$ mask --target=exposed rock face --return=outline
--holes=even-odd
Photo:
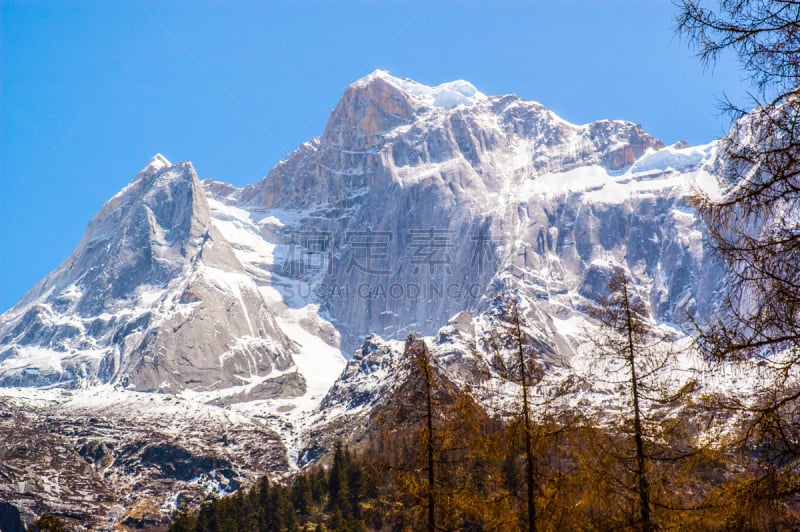
[[[93,383],[114,382],[140,390],[225,387],[250,377],[269,374],[273,369],[284,370],[291,366],[291,342],[281,333],[268,306],[252,279],[247,275],[229,245],[212,223],[206,195],[190,162],[173,165],[158,155],[127,187],[107,202],[89,225],[85,237],[72,255],[0,320],[0,384],[20,386],[58,384],[75,387]]]
[[[614,171],[628,167],[649,148],[659,148],[664,145],[631,122],[605,120],[578,127],[563,120],[540,104],[523,100],[515,96],[487,97],[475,91],[473,86],[461,87],[459,106],[446,106],[436,100],[444,89],[428,87],[378,71],[350,85],[334,110],[322,136],[307,143],[286,158],[259,183],[243,190],[239,197],[245,204],[258,203],[269,208],[347,207],[361,193],[382,194],[397,184],[404,187],[422,182],[425,186],[452,182],[448,196],[461,196],[478,186],[483,193],[500,192],[513,173],[523,173],[527,179],[552,170],[562,171],[597,164]]]
[[[232,416],[229,411],[176,398],[168,394],[149,394],[103,388],[95,390],[45,390],[35,397],[5,396],[0,404],[0,501],[13,501],[28,522],[48,512],[71,522],[79,522],[91,530],[111,530],[119,523],[134,528],[160,526],[168,522],[175,506],[200,505],[211,488],[220,493],[229,493],[241,485],[254,483],[264,471],[287,471],[286,451],[278,435],[256,420]]]
[[[406,93],[396,86],[389,77],[374,75],[371,79],[356,83],[344,95],[332,114],[323,136],[326,143],[342,146],[352,146],[366,142],[380,143],[382,135],[399,126],[412,123],[416,110]]]
[[[561,297],[575,289],[601,283],[595,262],[612,259],[636,272],[648,284],[658,318],[677,323],[713,290],[714,278],[696,274],[713,271],[699,241],[702,229],[683,200],[689,192],[687,180],[674,179],[677,174],[699,171],[710,156],[688,148],[668,150],[682,162],[677,169],[673,159],[651,160],[648,168],[633,165],[638,160],[645,162],[663,145],[633,123],[604,120],[581,126],[569,124],[539,104],[512,96],[486,97],[464,82],[431,88],[378,71],[349,86],[321,137],[304,145],[275,168],[264,180],[229,196],[229,201],[249,209],[289,209],[296,214],[274,237],[281,258],[271,268],[271,273],[308,284],[305,293],[329,312],[341,335],[345,352],[352,352],[371,331],[393,339],[411,332],[433,334],[448,319],[465,308],[478,313],[503,285],[518,284],[539,300],[574,306],[581,303]],[[329,246],[323,250],[296,245],[296,234],[317,234]],[[323,267],[303,269],[309,255],[316,257]]]
[[[539,104],[512,96],[486,97],[465,81],[428,87],[378,71],[349,86],[320,137],[301,146],[257,184],[239,190],[221,183],[200,184],[189,162],[173,166],[159,155],[97,214],[76,252],[0,320],[0,384],[81,386],[93,382],[113,382],[143,390],[164,390],[224,388],[291,368],[292,343],[279,329],[274,318],[285,307],[320,306],[318,316],[328,316],[336,330],[325,334],[327,343],[351,353],[370,332],[395,340],[411,332],[433,334],[452,316],[465,309],[479,316],[498,291],[518,288],[548,316],[565,308],[580,313],[583,304],[600,296],[611,265],[624,265],[649,292],[654,314],[661,320],[680,324],[689,312],[705,313],[719,280],[717,268],[702,248],[702,226],[684,200],[696,175],[713,167],[714,148],[666,147],[631,122],[603,120],[580,126],[569,124]],[[303,326],[319,332],[330,326],[315,318]],[[250,217],[232,219],[228,208]]]

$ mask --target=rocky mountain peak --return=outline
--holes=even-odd
[[[182,272],[185,259],[198,253],[210,222],[208,203],[194,168],[187,162],[173,165],[159,153],[142,169],[128,185],[106,202],[90,222],[78,247],[58,268],[29,292],[10,312],[11,316],[25,311],[33,301],[46,302],[55,306],[59,312],[73,312],[82,316],[97,316],[106,312],[114,312],[135,302],[140,288],[162,287]]]
[[[164,168],[173,166],[171,162],[164,156],[160,153],[156,153],[142,170],[140,173],[150,171],[155,171],[160,170]]]
[[[89,224],[84,238],[68,264],[66,278],[80,272],[78,279],[71,279],[84,291],[82,314],[92,314],[113,308],[115,300],[128,298],[141,285],[164,286],[183,270],[185,260],[196,255],[200,250],[210,222],[208,203],[194,168],[189,162],[172,165],[165,158],[156,156],[130,184],[105,204]],[[104,292],[94,294],[99,288]]]
[[[70,257],[0,320],[0,384],[84,386],[99,382],[110,382],[145,390],[167,390],[230,385],[255,376],[263,377],[277,368],[285,371],[291,364],[291,343],[279,329],[266,302],[212,219],[208,198],[190,162],[174,164],[157,154],[128,185],[107,202],[88,225],[84,238]]]
[[[461,105],[470,106],[481,100],[485,100],[487,96],[482,93],[470,82],[463,80],[454,80],[435,86],[429,86],[408,78],[400,78],[384,70],[377,70],[350,85],[350,89],[367,88],[371,87],[377,83],[383,83],[388,84],[400,91],[417,106],[424,106],[442,108],[453,108]]]
[[[505,187],[510,176],[529,178],[554,171],[565,171],[595,164],[614,172],[624,171],[648,150],[662,148],[663,144],[632,122],[603,120],[584,125],[571,124],[537,102],[527,101],[515,95],[486,96],[466,81],[458,80],[432,87],[379,70],[350,84],[330,117],[323,135],[303,145],[280,163],[262,180],[236,194],[243,203],[270,208],[278,206],[304,209],[321,205],[336,208],[352,205],[353,199],[371,189],[381,196],[398,184],[405,188],[414,183],[439,182],[450,189],[449,196],[462,196],[472,190],[479,194]]]
[[[330,117],[324,138],[345,145],[350,140],[347,134],[366,136],[379,135],[399,126],[411,123],[416,115],[432,109],[449,109],[461,106],[471,106],[487,97],[467,81],[459,80],[443,83],[434,87],[425,85],[407,78],[399,78],[384,70],[376,70],[348,86],[342,98]]]
[[[358,141],[359,137],[380,135],[398,126],[410,123],[417,109],[407,93],[399,89],[397,85],[388,80],[395,79],[388,76],[380,75],[376,72],[350,85],[347,89],[331,115],[323,137],[327,142],[344,146],[349,146]]]

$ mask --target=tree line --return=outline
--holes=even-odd
[[[610,278],[608,297],[593,311],[600,328],[594,339],[597,353],[619,372],[615,383],[628,399],[622,415],[604,422],[560,406],[552,409],[530,391],[544,376],[524,323],[524,311],[513,298],[505,302],[498,317],[498,342],[507,347],[494,368],[517,387],[517,399],[493,412],[448,378],[422,338],[409,336],[402,361],[408,376],[373,420],[369,436],[353,449],[337,443],[328,467],[318,464],[282,483],[264,479],[251,489],[228,497],[208,499],[198,511],[177,515],[172,531],[307,530],[361,531],[366,530],[530,530],[755,530],[800,527],[800,505],[762,504],[758,497],[746,497],[758,472],[758,456],[737,453],[733,447],[704,443],[696,424],[705,410],[687,402],[686,389],[672,391],[658,385],[671,342],[650,320],[644,300],[636,294],[625,272],[617,269]],[[563,396],[573,392],[564,387]]]

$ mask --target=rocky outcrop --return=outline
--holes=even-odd
[[[80,390],[46,394],[31,402],[22,397],[3,397],[0,406],[0,501],[12,501],[26,518],[51,513],[71,524],[78,523],[92,530],[110,530],[121,523],[133,528],[164,526],[176,508],[198,507],[211,490],[219,494],[230,493],[243,484],[251,485],[265,472],[280,472],[288,470],[286,450],[278,435],[256,420],[231,417],[230,413],[218,407],[200,405],[165,394],[144,394],[133,392],[114,392],[107,389],[100,391]]]

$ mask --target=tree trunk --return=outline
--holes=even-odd
[[[636,473],[638,484],[642,532],[652,532],[653,528],[650,512],[649,487],[646,471],[646,460],[643,442],[643,433],[639,400],[638,381],[635,362],[636,362],[635,344],[633,334],[634,327],[627,287],[627,280],[622,281],[622,301],[625,313],[628,351],[627,361],[629,365],[631,377],[631,390],[634,415],[634,435],[636,451],[636,462],[637,466]]]
[[[434,494],[435,480],[434,457],[433,426],[433,408],[432,387],[429,356],[426,345],[423,344],[422,350],[420,356],[422,360],[420,361],[424,374],[424,379],[426,403],[426,450],[427,458],[428,500],[428,532],[435,532],[436,528],[435,513],[435,499]]]
[[[528,382],[523,345],[523,336],[521,328],[519,312],[515,304],[513,308],[514,331],[516,338],[518,350],[518,362],[520,367],[522,392],[522,413],[524,422],[525,438],[526,474],[527,494],[528,528],[529,532],[535,532],[536,528],[536,522],[535,491],[536,489],[534,471],[534,459],[532,446],[529,405],[527,391]]]

